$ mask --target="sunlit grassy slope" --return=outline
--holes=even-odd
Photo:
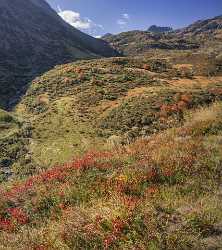
[[[70,160],[74,156],[93,148],[104,149],[115,143],[124,144],[132,141],[141,136],[145,137],[171,127],[177,126],[183,123],[183,117],[187,110],[194,109],[200,106],[206,106],[213,102],[222,98],[221,83],[222,78],[216,75],[212,77],[198,76],[200,74],[204,75],[205,69],[201,68],[202,58],[198,61],[191,58],[189,64],[179,65],[175,58],[164,55],[160,58],[152,57],[124,58],[119,58],[85,61],[59,66],[33,81],[26,95],[18,106],[17,113],[30,121],[32,129],[32,137],[28,145],[33,166],[47,167]],[[186,52],[180,56],[187,57]],[[21,170],[21,164],[16,164]]]
[[[221,145],[222,131],[222,102],[216,102],[206,108],[200,108],[192,112],[188,112],[184,118],[184,124],[175,128],[168,129],[144,139],[139,139],[130,145],[117,147],[109,151],[91,151],[63,165],[59,165],[21,181],[11,181],[1,187],[0,218],[0,244],[3,249],[24,249],[28,246],[32,249],[220,249],[222,237],[222,226],[221,166],[222,158]]]
[[[132,58],[116,58],[85,61],[59,66],[33,81],[28,91],[12,114],[0,110],[0,141],[1,149],[0,156],[3,172],[1,177],[0,224],[0,249],[92,249],[220,249],[222,240],[222,201],[222,179],[222,154],[221,150],[222,136],[222,79],[221,74],[214,62],[191,56],[185,52],[172,54],[172,50],[169,54],[165,54]]]

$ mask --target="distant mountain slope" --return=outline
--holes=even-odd
[[[149,32],[160,33],[173,31],[173,28],[169,27],[164,27],[153,25],[149,27],[147,31]]]
[[[192,35],[194,36],[206,34],[209,35],[211,34],[216,35],[217,33],[221,33],[222,25],[222,15],[220,16],[218,16],[211,19],[204,20],[200,20],[194,23],[183,29],[178,30],[177,33],[178,33],[182,35]]]
[[[185,28],[170,32],[154,32],[158,30],[158,26],[153,26],[147,31],[131,31],[122,33],[115,35],[104,36],[103,39],[111,44],[113,47],[126,55],[136,55],[139,53],[144,53],[149,51],[153,49],[182,50],[204,49],[211,52],[214,51],[221,51],[222,37],[222,15],[214,18],[202,21],[198,21],[191,25]]]
[[[144,53],[153,49],[157,49],[172,50],[172,49],[181,50],[197,49],[200,45],[198,41],[191,40],[182,38],[178,36],[173,32],[167,33],[160,33],[135,30],[137,31],[133,31],[125,32],[115,35],[111,36],[103,37],[104,40],[110,43],[110,45],[125,55],[135,55]]]
[[[94,58],[104,56],[115,56],[116,52],[104,41],[96,39],[85,34],[74,28],[62,20],[52,8],[43,0],[1,0],[0,3],[0,88],[0,106],[7,107],[12,105],[20,95],[21,93],[25,92],[25,82],[34,76],[49,69],[53,66],[78,59]]]

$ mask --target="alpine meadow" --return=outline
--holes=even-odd
[[[222,17],[218,13],[222,6],[218,0],[210,0],[211,9],[207,4],[208,0],[202,2],[201,10],[213,11],[216,15],[198,20],[202,12],[193,17],[196,21],[182,27],[167,22],[159,25],[157,12],[153,11],[153,16],[146,15],[147,29],[133,29],[133,23],[142,21],[142,9],[130,10],[131,0],[123,0],[119,8],[128,2],[128,12],[124,14],[108,29],[108,22],[114,8],[118,9],[117,1],[106,3],[110,10],[101,26],[102,15],[97,9],[102,8],[102,1],[94,0],[94,7],[87,0],[77,1],[71,5],[72,1],[18,0],[0,0],[0,249],[5,250],[171,250],[222,250]],[[95,21],[84,17],[77,12],[62,10],[75,5],[77,10],[84,6],[97,16],[101,14],[101,18]],[[129,12],[141,14],[141,20],[133,17]],[[140,0],[143,9],[148,8],[147,1]],[[103,33],[99,39],[94,33],[98,30]],[[192,10],[195,2],[188,0],[188,4]],[[188,12],[180,15],[182,19],[192,14]],[[157,0],[163,4],[171,0]],[[113,29],[119,25],[118,33]]]

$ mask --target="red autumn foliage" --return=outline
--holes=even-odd
[[[153,196],[154,195],[158,192],[158,188],[154,186],[152,186],[146,189],[146,194]]]
[[[124,228],[125,226],[125,222],[119,218],[115,219],[112,221],[113,233],[116,235],[120,233]]]
[[[27,224],[29,220],[28,221],[28,217],[26,213],[20,208],[9,208],[8,211],[12,219],[14,220],[21,225]]]
[[[166,177],[170,177],[173,176],[174,172],[170,169],[167,169],[163,171],[163,175]]]
[[[209,90],[209,92],[215,95],[222,95],[222,88],[213,88]]]
[[[188,104],[184,101],[180,101],[180,103],[179,101],[177,105],[178,111],[181,110],[181,111],[187,108],[188,106]]]
[[[77,73],[81,73],[82,71],[82,69],[78,67],[76,67],[75,72]]]
[[[14,225],[13,223],[10,219],[2,218],[0,220],[0,229],[5,231],[12,232],[14,229]]]
[[[56,181],[64,182],[66,178],[69,174],[69,171],[76,170],[84,170],[88,168],[88,167],[92,168],[93,167],[104,168],[111,167],[111,165],[104,163],[97,162],[97,160],[110,159],[113,155],[112,153],[108,152],[90,152],[81,158],[74,160],[73,161],[68,163],[61,166],[55,166],[55,167],[37,175],[29,178],[24,183],[16,185],[6,192],[2,191],[2,197],[6,198],[7,199],[12,200],[14,199],[21,194],[30,191],[28,190],[32,190],[35,185],[41,183],[47,183],[51,182]]]
[[[187,104],[191,103],[192,99],[191,95],[185,94],[181,95],[181,96],[180,100],[186,102]]]
[[[41,244],[42,245],[38,245],[33,248],[35,250],[47,250],[50,248],[45,245]]]
[[[122,198],[121,196],[121,199],[124,205],[130,210],[132,210],[136,207],[140,200],[139,198],[127,196],[123,196]]]
[[[144,64],[143,67],[143,69],[147,70],[151,70],[151,69],[150,65],[146,64]]]
[[[172,110],[172,106],[171,105],[167,105],[163,104],[161,107],[161,112],[171,112]]]
[[[63,80],[63,83],[68,84],[70,81],[71,80],[67,77],[66,76]]]
[[[66,208],[65,204],[61,203],[60,205],[59,203],[59,207],[61,210],[65,210]]]
[[[147,176],[147,180],[151,180],[156,178],[158,175],[158,174],[156,169],[152,169],[147,173],[146,178]]]
[[[102,220],[103,219],[102,216],[98,215],[96,215],[95,221],[97,222],[95,223],[100,223]]]
[[[39,184],[43,184],[46,188],[45,192],[52,187],[53,182],[58,182],[61,188],[58,194],[62,200],[64,197],[66,188],[70,185],[67,180],[72,171],[83,171],[89,168],[108,168],[113,166],[105,161],[111,158],[113,154],[109,152],[90,152],[82,157],[74,160],[68,163],[61,166],[56,166],[39,174],[35,176],[29,177],[26,181],[21,183],[17,183],[7,191],[1,190],[0,189],[2,200],[8,203],[14,204],[16,207],[9,207],[4,210],[6,211],[1,211],[3,215],[4,213],[8,215],[8,217],[0,217],[0,229],[6,231],[13,231],[16,225],[17,224],[21,225],[28,224],[29,220],[28,216],[20,206],[19,208],[16,204],[20,203],[22,195],[31,197],[29,195],[36,192],[35,188],[37,188]],[[62,203],[59,206],[62,211],[66,211],[66,205]],[[31,199],[33,206],[37,206],[39,200]],[[32,212],[35,212],[35,208],[33,208]]]
[[[104,248],[107,249],[117,240],[119,235],[121,235],[121,234],[127,223],[119,218],[112,220],[112,232],[107,236],[106,237],[104,240]]]
[[[192,96],[191,96],[188,94],[184,94],[180,96],[177,96],[177,94],[174,98],[177,102],[173,104],[163,104],[160,108],[160,116],[163,117],[168,117],[166,116],[170,115],[174,113],[177,113],[186,109],[189,108],[190,105],[192,101]]]
[[[114,235],[108,235],[104,240],[104,248],[107,249],[111,246],[116,239],[116,236]]]

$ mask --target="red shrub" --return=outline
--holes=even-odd
[[[125,222],[119,218],[112,220],[112,232],[108,235],[106,237],[103,242],[104,242],[104,248],[107,249],[118,239],[118,236],[120,236],[122,232],[126,225],[126,222]]]
[[[79,74],[80,73],[82,72],[82,69],[78,67],[76,67],[75,72]]]
[[[176,105],[178,106],[178,110],[183,110],[187,108],[188,106],[187,102],[183,101],[181,101]]]
[[[32,249],[37,250],[47,250],[50,248],[48,246],[41,244],[40,245],[34,246],[34,248]]]
[[[107,249],[111,246],[116,239],[116,236],[114,235],[108,235],[104,240],[104,248]]]
[[[158,175],[157,171],[155,169],[151,169],[147,174],[147,180],[150,180],[155,179]]]
[[[183,101],[187,103],[187,104],[191,103],[192,99],[191,95],[185,94],[183,94],[180,99],[182,100],[180,101]]]
[[[2,218],[0,220],[0,229],[5,231],[12,232],[14,229],[14,225],[13,223],[10,219]]]
[[[166,177],[170,177],[173,176],[174,172],[170,169],[167,169],[163,171],[163,175]]]
[[[147,70],[151,70],[151,69],[150,65],[146,64],[144,64],[143,67],[143,69]]]
[[[22,225],[27,224],[28,222],[28,217],[26,213],[20,208],[9,208],[8,211],[11,216],[11,218],[17,221],[17,223],[21,224]]]
[[[158,192],[158,188],[154,186],[152,186],[146,189],[146,194],[153,196],[154,195]]]
[[[121,199],[124,205],[130,210],[132,210],[136,207],[140,200],[139,198],[132,197],[128,196],[124,196],[122,197],[121,198]]]

